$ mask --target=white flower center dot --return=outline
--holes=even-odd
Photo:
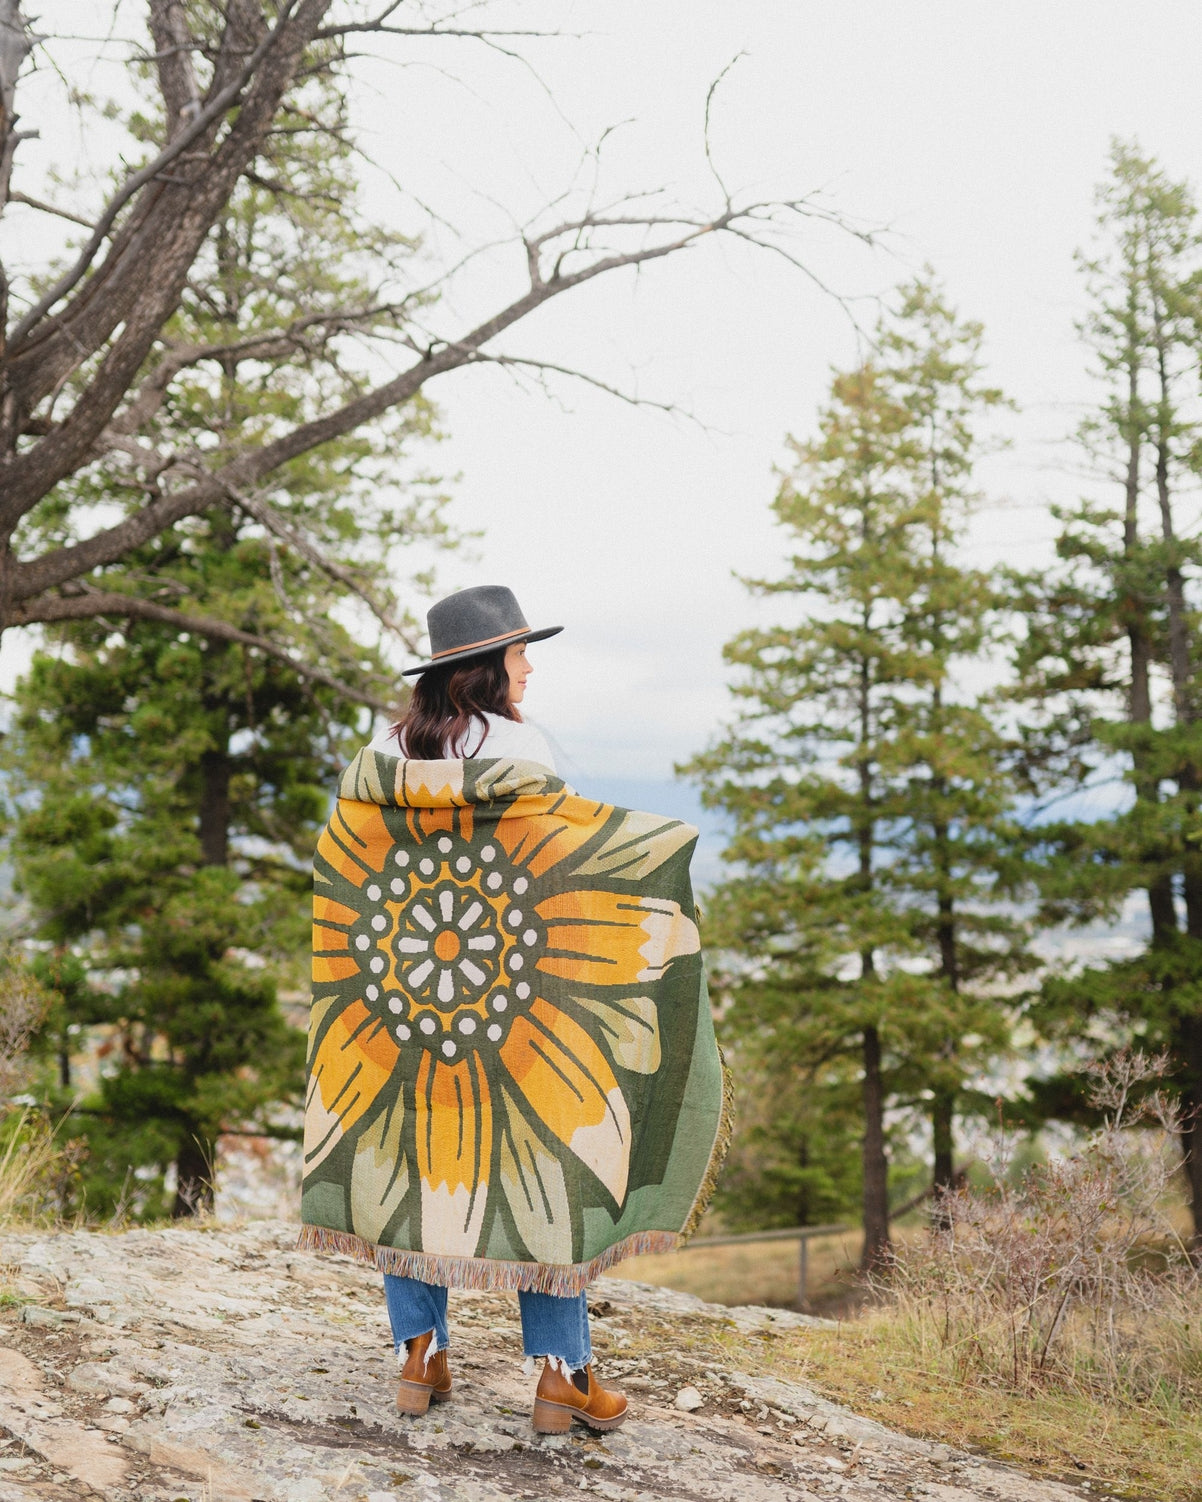
[[[486,879],[486,884],[490,890],[496,890],[502,885],[502,878],[499,872],[491,872]]]
[[[370,983],[365,990],[365,994],[368,1000],[374,1001],[378,999],[379,995],[379,988]]]
[[[523,957],[519,954],[514,953],[509,960],[509,967],[515,972],[521,969],[523,965]]]
[[[378,932],[384,930],[387,926],[387,919],[384,915],[376,914],[371,921],[372,929]]]
[[[456,1052],[456,1045],[453,1040],[447,1039],[442,1043],[442,1051],[446,1057],[452,1057]]]
[[[488,844],[482,848],[480,854],[482,859],[486,861],[492,861],[495,857],[496,852],[494,846]]]
[[[390,884],[390,888],[394,895],[399,895],[403,893],[405,889],[405,883],[403,879],[399,878],[394,878]]]
[[[385,967],[385,961],[382,956],[376,955],[371,959],[369,967],[374,974],[379,974]]]
[[[508,998],[502,992],[493,997],[492,1002],[493,1009],[498,1012],[502,1012],[506,1009]]]
[[[403,867],[408,865],[409,861],[409,853],[403,850],[399,850],[394,853],[394,860],[397,865]]]
[[[439,840],[438,845],[439,850],[445,854],[451,851],[453,842],[450,838],[444,837]]]
[[[502,1034],[502,1029],[500,1025],[493,1023],[487,1030],[487,1034],[490,1040],[495,1042],[499,1040]]]
[[[391,1011],[398,1014],[402,1012],[404,1008],[404,1002],[402,997],[396,994],[394,994],[388,997],[388,1006]]]
[[[469,858],[465,856],[461,856],[456,862],[456,868],[461,874],[465,874],[471,869],[471,862]]]
[[[419,864],[419,868],[422,873],[428,876],[434,871],[434,862],[429,859],[423,859]]]
[[[527,889],[529,884],[526,878],[522,877],[517,877],[512,884],[514,892],[520,895],[524,893]]]
[[[460,1020],[459,1025],[460,1031],[465,1034],[473,1034],[476,1028],[476,1021],[474,1017],[466,1016]]]
[[[527,945],[533,945],[536,941],[538,937],[537,932],[532,929],[526,929],[522,936],[523,942]]]
[[[411,1031],[409,1027],[405,1025],[399,1025],[395,1030],[397,1038],[402,1041],[407,1041],[411,1035]]]
[[[356,936],[355,943],[357,948],[361,951],[366,950],[369,946],[371,942],[369,936],[363,934]]]
[[[382,894],[381,889],[378,885],[372,884],[367,888],[366,893],[368,899],[374,902],[379,900]]]
[[[516,909],[510,909],[506,916],[508,924],[515,928],[519,926],[522,920],[522,914],[520,910]]]
[[[519,999],[524,1000],[530,995],[530,988],[528,984],[524,982],[519,982],[514,989]]]
[[[428,1035],[434,1032],[436,1025],[433,1018],[427,1016],[420,1019],[419,1025],[422,1032]]]

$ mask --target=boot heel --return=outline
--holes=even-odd
[[[571,1427],[572,1415],[570,1410],[560,1405],[549,1403],[541,1399],[536,1398],[533,1409],[532,1423],[535,1431],[544,1434],[559,1434],[567,1432]]]
[[[417,1416],[425,1414],[428,1410],[431,1398],[431,1388],[422,1384],[410,1383],[402,1379],[399,1384],[396,1399],[396,1407],[400,1413]]]

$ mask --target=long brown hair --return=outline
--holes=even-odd
[[[521,717],[509,697],[509,678],[504,664],[507,647],[501,647],[468,661],[429,668],[417,678],[410,701],[392,732],[406,757],[419,760],[435,760],[478,753],[486,732],[482,717],[489,713],[520,722]],[[478,733],[480,741],[469,748],[469,741]]]

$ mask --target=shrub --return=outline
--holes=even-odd
[[[1178,1120],[1170,1103],[1150,1085],[1164,1072],[1164,1060],[1125,1052],[1092,1070],[1092,1098],[1104,1121],[1075,1155],[1032,1166],[1016,1178],[1010,1171],[1013,1146],[1003,1134],[996,1145],[987,1188],[964,1188],[942,1200],[931,1235],[898,1248],[877,1289],[903,1323],[909,1339],[963,1381],[984,1381],[1026,1393],[1043,1386],[1086,1388],[1134,1402],[1150,1402],[1172,1409],[1197,1406],[1202,1398],[1202,1290],[1199,1274],[1164,1212],[1177,1164]]]
[[[78,1167],[79,1145],[64,1140],[42,1111],[20,1095],[31,1083],[29,1044],[50,1010],[54,995],[39,984],[18,955],[0,951],[0,1225],[54,1218],[62,1205],[66,1183]]]

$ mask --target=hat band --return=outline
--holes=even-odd
[[[516,628],[493,637],[484,639],[471,643],[450,647],[431,654],[431,660],[436,662],[439,658],[485,646],[515,637],[520,637],[531,629],[527,626]]]

